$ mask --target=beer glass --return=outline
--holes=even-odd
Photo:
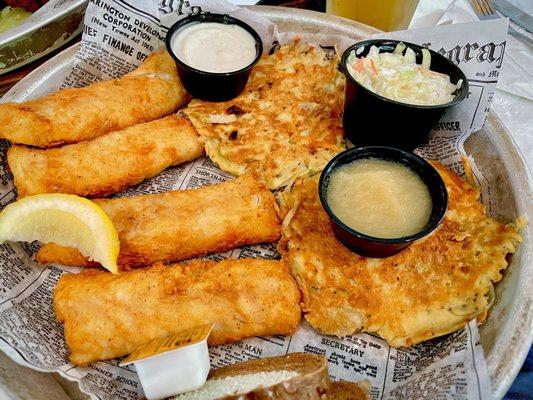
[[[335,15],[358,21],[385,31],[389,31],[402,30],[407,28],[411,20],[415,10],[420,0],[327,0],[326,5],[326,12]]]

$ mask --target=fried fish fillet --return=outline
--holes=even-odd
[[[284,262],[264,259],[241,259],[216,262],[195,260],[188,263],[169,266],[157,265],[149,268],[130,271],[115,275],[91,269],[78,274],[64,275],[58,282],[54,292],[54,307],[58,321],[65,324],[65,338],[71,352],[70,360],[76,364],[124,356],[139,346],[149,341],[204,324],[216,323],[208,341],[211,346],[258,335],[293,334],[300,323],[301,314],[299,303],[300,293]]]
[[[168,262],[188,259],[213,252],[226,251],[241,245],[277,241],[280,236],[280,226],[273,194],[251,176],[247,175],[236,179],[219,184],[188,190],[180,190],[163,193],[125,198],[94,200],[111,219],[119,234],[120,248],[118,263],[122,269],[145,266],[160,262]],[[43,245],[36,255],[40,263],[54,263],[86,267],[95,266],[94,262],[88,260],[77,250],[51,243]]]
[[[462,179],[439,164],[433,163],[445,182],[449,195],[448,210],[440,227],[431,235],[416,242],[399,254],[383,259],[366,258],[351,252],[335,239],[327,215],[321,206],[317,191],[317,177],[307,179],[295,186],[287,199],[288,212],[285,217],[279,250],[286,259],[303,294],[303,311],[310,324],[321,332],[341,337],[360,331],[375,333],[388,341],[390,345],[405,347],[458,330],[474,318],[484,319],[493,299],[493,284],[502,278],[502,272],[507,266],[506,255],[514,252],[521,238],[514,224],[504,225],[485,215],[485,208],[478,200],[479,192]]]
[[[10,103],[0,104],[0,138],[5,138],[12,142],[40,147],[47,147],[93,139],[114,130],[119,130],[138,123],[153,120],[172,113],[190,99],[179,80],[175,63],[166,51],[159,51],[152,54],[135,70],[118,79],[100,82],[81,88],[64,89],[41,98],[20,103]]]
[[[216,103],[194,100],[183,111],[189,117],[205,143],[206,151],[210,158],[224,170],[239,176],[249,170],[257,172],[271,190],[288,184],[296,178],[322,169],[329,160],[344,148],[341,116],[343,107],[344,78],[337,69],[337,57],[330,58],[322,49],[294,44],[282,47],[274,54],[263,58],[253,70],[244,92],[236,98],[229,101]]]
[[[67,193],[87,197],[105,196],[122,190],[155,175],[170,166],[179,164],[196,158],[203,153],[203,147],[194,128],[189,121],[175,114],[161,119],[136,125],[87,141],[52,149],[38,149],[15,145],[8,150],[7,159],[20,197],[44,193]]]

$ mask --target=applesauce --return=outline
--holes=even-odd
[[[327,202],[331,210],[339,220],[351,228],[366,235],[378,238],[399,238],[412,235],[422,230],[428,223],[432,209],[432,201],[430,193],[426,185],[419,176],[408,167],[400,163],[374,158],[369,158],[355,161],[339,168],[331,174],[327,189]]]

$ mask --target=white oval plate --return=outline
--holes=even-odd
[[[501,400],[516,376],[527,354],[533,340],[533,250],[531,244],[532,229],[530,224],[521,231],[523,242],[511,259],[511,263],[502,280],[496,287],[496,301],[485,324],[480,327],[480,333],[490,375],[495,399]],[[465,144],[466,149],[488,180],[494,183],[491,187],[491,209],[493,216],[504,221],[511,221],[522,215],[533,221],[533,203],[531,185],[525,164],[512,138],[493,114],[490,114],[484,128],[470,137]],[[356,22],[316,12],[278,7],[252,6],[251,9],[278,24],[280,31],[295,31],[316,32],[326,29],[359,40],[376,32],[374,29]],[[36,97],[56,89],[62,77],[69,69],[78,46],[74,45],[39,67],[11,89],[1,101],[22,101]],[[32,375],[28,384],[36,379]]]

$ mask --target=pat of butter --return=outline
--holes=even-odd
[[[210,364],[207,340],[215,324],[209,324],[175,333],[175,334],[146,343],[134,351],[124,360],[119,364],[122,366],[134,363],[142,385],[147,400],[156,400],[198,389],[204,385],[210,369]]]

